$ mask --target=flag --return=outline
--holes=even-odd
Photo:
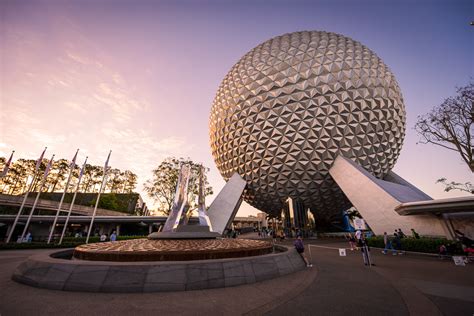
[[[76,160],[79,149],[77,149],[77,150],[74,157],[73,158],[69,167],[72,169],[73,168],[76,166]]]
[[[80,182],[83,175],[85,171],[87,161],[88,157],[86,157],[86,160],[85,160],[83,165],[80,171],[78,179],[78,183]]]
[[[104,174],[108,169],[108,165],[111,154],[112,151],[110,149],[110,151],[104,166]]]
[[[40,157],[37,161],[35,171],[35,175],[38,171],[44,156],[45,152],[47,148],[46,146]]]
[[[54,156],[56,155],[53,155],[48,164],[46,168],[43,176],[43,180],[45,180],[46,179],[48,175],[53,162]]]
[[[0,178],[5,177],[7,174],[9,170],[9,168],[11,164],[13,155],[15,151],[12,151],[11,155],[9,159],[6,163],[2,172],[1,174],[0,172]]]

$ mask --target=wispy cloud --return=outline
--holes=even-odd
[[[163,159],[168,156],[183,155],[192,148],[183,137],[158,136],[140,126],[152,126],[156,120],[149,112],[149,102],[137,89],[130,85],[108,56],[94,45],[73,26],[58,31],[56,45],[48,47],[38,39],[43,37],[41,33],[30,30],[26,32],[17,31],[8,41],[9,50],[6,55],[10,66],[2,75],[13,77],[1,99],[2,110],[0,114],[3,146],[0,152],[4,153],[13,148],[17,149],[19,156],[28,157],[35,155],[39,147],[46,146],[59,157],[69,157],[76,147],[81,147],[81,155],[89,154],[91,163],[101,164],[108,150],[113,149],[111,164],[121,169],[129,169],[138,174],[138,189],[141,190],[142,184],[151,176],[150,171]],[[35,56],[34,51],[48,52],[48,62]],[[73,43],[69,38],[76,38]]]
[[[83,65],[89,65],[93,63],[88,59],[86,57],[80,56],[78,53],[74,52],[66,51],[65,54],[66,56],[75,62],[76,62]]]

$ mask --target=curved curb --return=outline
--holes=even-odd
[[[69,260],[60,258],[71,254],[73,249],[62,251],[50,251],[30,257],[18,266],[11,278],[20,283],[40,288],[69,291],[94,292],[120,292],[125,293],[146,292],[185,291],[230,287],[245,284],[249,284],[282,276],[304,269],[305,265],[299,254],[293,249],[282,246],[276,246],[286,251],[278,253],[252,257],[209,260],[153,262],[114,262]]]

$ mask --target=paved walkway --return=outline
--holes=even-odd
[[[231,288],[184,292],[135,294],[82,293],[55,291],[33,288],[13,282],[10,278],[15,267],[28,256],[41,250],[0,251],[0,312],[1,316],[14,315],[110,315],[135,314],[146,315],[157,314],[196,315],[200,314],[217,315],[356,315],[465,315],[473,316],[474,312],[474,263],[464,267],[457,267],[451,261],[417,256],[385,256],[373,250],[373,257],[377,266],[369,268],[363,265],[360,251],[348,251],[346,257],[340,257],[336,249],[347,245],[332,241],[309,241],[312,258],[316,267],[284,277],[259,283]]]
[[[455,266],[451,260],[443,261],[433,257],[401,255],[397,256],[384,255],[378,250],[372,249],[372,258],[376,265],[370,268],[364,265],[360,251],[346,251],[347,257],[339,257],[338,247],[345,248],[347,244],[333,241],[317,242],[310,242],[311,254],[314,262],[318,269],[318,278],[302,294],[269,312],[272,315],[307,315],[314,311],[329,311],[320,314],[343,315],[351,314],[400,315],[474,315],[474,263],[464,267]]]

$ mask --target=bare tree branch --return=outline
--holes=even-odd
[[[419,116],[414,128],[420,135],[422,139],[418,142],[425,144],[430,143],[444,148],[450,150],[458,152],[462,159],[467,165],[472,172],[474,172],[473,144],[472,133],[474,126],[474,82],[470,82],[467,86],[456,89],[458,94],[454,97],[447,98],[442,104],[433,108],[432,111],[422,116]]]

